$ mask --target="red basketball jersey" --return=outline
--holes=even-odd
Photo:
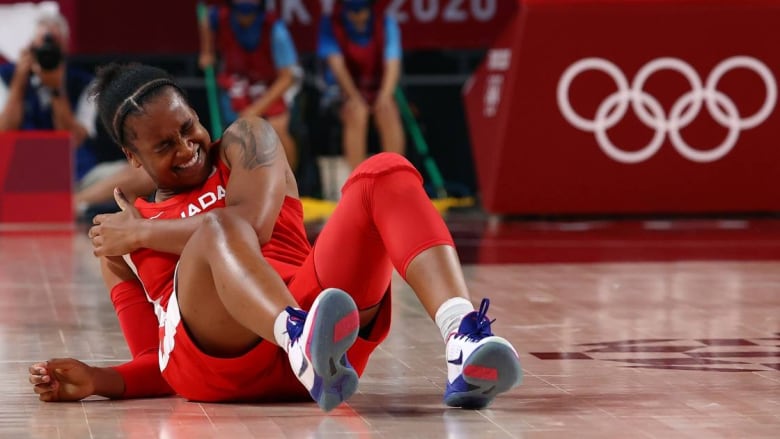
[[[224,207],[230,170],[224,162],[218,158],[218,146],[211,150],[215,157],[215,164],[211,174],[201,186],[188,192],[179,194],[161,202],[150,202],[139,198],[134,204],[143,217],[152,220],[179,219],[201,214],[216,208]],[[311,249],[303,224],[303,211],[300,200],[286,196],[274,227],[270,241],[262,246],[262,255],[287,283],[304,260]],[[174,273],[179,256],[144,248],[132,252],[129,257],[151,301],[165,310],[173,287]]]

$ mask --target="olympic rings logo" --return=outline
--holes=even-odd
[[[594,133],[599,146],[606,155],[619,162],[632,164],[641,162],[651,157],[659,150],[668,134],[671,145],[684,157],[695,162],[712,162],[725,156],[737,143],[740,132],[758,126],[768,118],[774,109],[777,98],[777,84],[771,71],[761,60],[746,56],[734,56],[722,61],[711,71],[704,84],[693,67],[681,59],[668,57],[651,60],[640,69],[630,86],[623,72],[613,63],[605,59],[596,57],[582,59],[569,66],[560,78],[557,89],[557,99],[560,110],[565,119],[578,129]],[[569,97],[569,90],[572,82],[579,74],[589,70],[601,71],[611,77],[619,89],[605,98],[598,107],[594,119],[587,119],[579,115],[572,107]],[[720,80],[729,71],[738,67],[753,70],[763,81],[766,93],[763,105],[752,115],[746,117],[741,114],[733,100],[717,88]],[[721,144],[707,150],[693,148],[684,140],[680,132],[698,116],[704,103],[714,120],[729,131]],[[649,143],[639,150],[626,151],[615,145],[607,135],[607,131],[618,123],[627,114],[629,102],[639,121],[656,132]],[[662,70],[671,70],[679,73],[689,82],[691,89],[678,98],[667,115],[658,100],[643,89],[649,77]]]

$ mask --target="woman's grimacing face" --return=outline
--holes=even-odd
[[[158,190],[177,193],[199,186],[207,179],[211,172],[212,166],[210,155],[211,141],[208,131],[200,124],[198,116],[181,95],[171,87],[166,87],[165,91],[144,103],[142,113],[129,115],[124,122],[127,146],[122,147],[132,166],[144,168],[158,186]]]

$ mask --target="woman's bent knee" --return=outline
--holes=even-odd
[[[414,166],[402,155],[395,153],[383,152],[370,157],[362,162],[352,173],[342,188],[342,194],[357,181],[364,179],[376,179],[394,174],[407,174],[411,177],[410,184],[421,186],[423,181],[422,177]],[[390,177],[395,183],[406,182],[408,178]]]
[[[201,244],[210,246],[214,246],[224,244],[229,241],[231,236],[237,235],[250,234],[256,236],[253,229],[249,223],[238,215],[229,211],[222,209],[215,209],[204,214],[202,222],[197,228],[190,239],[187,245]]]

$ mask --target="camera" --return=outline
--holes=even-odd
[[[34,55],[37,62],[43,70],[48,71],[56,69],[60,65],[63,60],[63,54],[61,49],[54,38],[51,34],[46,34],[41,45],[35,48],[34,49]]]

